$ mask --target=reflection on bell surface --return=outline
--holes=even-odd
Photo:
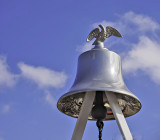
[[[138,98],[132,93],[128,90],[123,80],[122,74],[121,71],[121,60],[119,55],[103,47],[98,47],[98,46],[88,51],[83,53],[79,56],[77,74],[73,85],[70,90],[59,99],[57,105],[58,109],[63,113],[69,116],[77,118],[79,114],[81,106],[83,102],[84,96],[86,93],[86,91],[93,91],[93,92],[102,91],[103,93],[103,101],[104,105],[106,108],[107,114],[104,120],[111,120],[115,119],[112,110],[108,101],[107,98],[104,93],[115,93],[117,97],[120,107],[125,117],[128,117],[137,113],[141,108],[141,104]],[[88,118],[90,120],[96,120],[96,119],[92,117],[91,112]],[[95,105],[95,100],[93,106],[94,107]],[[92,94],[92,92],[91,93],[88,94]]]

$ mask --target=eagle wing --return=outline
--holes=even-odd
[[[87,38],[87,42],[92,40],[94,37],[97,38],[99,33],[100,33],[100,32],[99,28],[97,28],[92,31],[90,33]]]
[[[114,28],[110,26],[107,26],[106,28],[107,34],[108,36],[106,37],[111,37],[109,36],[113,35],[117,37],[122,37],[122,35]]]

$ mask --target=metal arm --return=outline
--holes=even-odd
[[[89,114],[91,111],[93,103],[95,96],[95,91],[93,94],[93,91],[88,91],[85,95],[85,97],[80,111],[76,125],[73,133],[72,138],[71,140],[82,140],[82,137],[85,129]]]
[[[124,140],[133,140],[133,138],[129,129],[127,123],[121,110],[116,97],[114,93],[112,93],[106,92],[106,95],[110,105],[112,109],[112,111],[116,120],[122,135]]]

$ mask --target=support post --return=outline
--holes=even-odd
[[[90,91],[86,92],[83,103],[81,107],[81,108],[78,118],[75,128],[73,133],[72,138],[71,140],[82,140],[82,138],[87,122],[89,114],[91,111],[92,107],[95,97],[95,91],[93,94],[93,91]]]
[[[113,93],[106,92],[105,94],[106,94],[108,100],[110,105],[115,118],[118,125],[121,133],[123,137],[124,140],[133,140],[133,138],[130,131],[126,121],[122,112],[119,105],[115,94]]]

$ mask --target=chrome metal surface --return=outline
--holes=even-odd
[[[123,80],[122,74],[121,71],[121,61],[120,56],[113,52],[108,50],[100,45],[101,46],[96,46],[92,50],[82,53],[79,57],[78,64],[78,68],[76,78],[73,85],[69,91],[60,98],[57,104],[58,109],[63,113],[69,116],[77,118],[79,114],[81,106],[83,102],[84,96],[85,95],[87,91],[99,91],[110,92],[115,93],[116,96],[121,109],[125,117],[127,117],[133,115],[138,112],[141,108],[141,104],[138,98],[132,93],[128,90]],[[107,110],[107,115],[105,119],[106,120],[111,120],[115,119],[111,109],[110,105],[105,95],[104,97],[104,106],[106,106]],[[90,114],[88,118],[90,120],[94,120],[94,118]]]
[[[101,29],[101,33],[99,29],[100,28],[97,28],[90,32],[90,33],[87,38],[87,42],[92,40],[93,38],[97,38],[96,39],[92,45],[97,45],[97,42],[104,42],[106,38],[108,38],[113,35],[117,37],[122,37],[122,35],[114,28],[110,26],[108,26],[107,25],[106,30],[103,25],[100,24],[99,26]]]

